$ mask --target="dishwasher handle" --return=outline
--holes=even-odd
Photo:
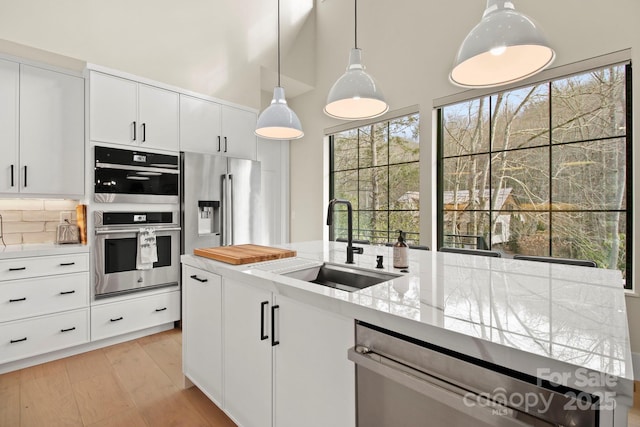
[[[348,350],[348,359],[356,364],[388,379],[426,396],[457,411],[496,427],[530,427],[530,424],[518,420],[508,415],[516,416],[517,412],[500,404],[483,399],[479,396],[445,382],[374,352],[365,347],[357,346]],[[456,388],[457,392],[451,390]]]

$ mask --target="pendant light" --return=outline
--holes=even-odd
[[[277,41],[278,44],[277,49],[278,55],[277,59],[278,65],[278,83],[274,90],[273,98],[270,105],[259,115],[255,132],[257,136],[267,139],[286,140],[298,139],[304,136],[300,120],[295,113],[287,104],[284,88],[281,86],[280,59],[280,0],[278,0],[278,7],[277,20],[278,24]]]
[[[528,17],[516,11],[512,1],[498,0],[487,0],[487,6],[480,23],[474,27],[464,40],[458,52],[450,77],[451,82],[459,86],[475,88],[498,86],[527,78],[541,71],[552,63],[555,57],[555,52],[548,44],[536,23]]]
[[[335,83],[329,93],[324,111],[329,116],[340,119],[349,120],[373,118],[381,115],[388,111],[389,107],[375,80],[366,72],[361,60],[362,52],[357,45],[357,0],[354,0],[355,6],[355,47],[350,51],[349,64],[345,73]]]

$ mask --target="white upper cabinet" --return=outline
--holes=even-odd
[[[92,141],[131,145],[174,151],[178,151],[179,131],[179,97],[178,93],[114,76],[92,71],[90,75],[90,137]]]
[[[255,160],[256,156],[257,139],[254,133],[257,117],[255,112],[220,104],[204,99],[197,98],[181,94],[180,101],[180,150]]]
[[[257,138],[254,132],[256,127],[257,117],[254,112],[244,110],[232,107],[224,106],[222,109],[222,124],[223,134],[222,149],[224,154],[230,157],[244,158],[254,160],[256,159],[256,154]]]
[[[180,95],[180,147],[181,151],[185,151],[212,154],[219,154],[221,150],[221,108],[220,104],[205,100],[185,95]]]
[[[135,134],[137,126],[137,82],[97,73],[93,71],[90,75],[90,131],[91,139],[96,141],[126,144],[133,144],[137,139]]]
[[[20,85],[20,185],[20,192],[32,194],[71,194],[82,195],[84,191],[84,82],[83,78],[21,64]]]
[[[84,195],[84,78],[73,75],[9,61],[0,60],[0,164],[0,194],[79,196]]]
[[[14,62],[0,60],[0,151],[2,154],[0,157],[0,193],[14,193],[18,192],[18,177],[19,161],[18,156],[19,150],[18,146],[19,142],[18,138],[19,120],[18,114],[19,98],[19,64]]]

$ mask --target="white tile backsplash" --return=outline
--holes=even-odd
[[[0,211],[9,210],[18,210],[22,211],[31,210],[44,210],[44,200],[36,199],[0,199]]]
[[[76,207],[79,201],[73,200],[16,199],[0,199],[0,213],[3,219],[4,242],[8,245],[31,243],[42,243],[55,242],[57,226],[60,222],[61,212],[68,212],[75,223],[76,217]]]
[[[44,222],[45,220],[45,211],[24,211],[22,214],[22,221],[27,222],[35,222],[33,221]]]

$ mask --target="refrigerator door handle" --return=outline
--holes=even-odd
[[[234,243],[234,223],[233,225],[234,217],[234,192],[233,175],[229,173],[229,189],[230,187],[229,202],[229,228],[230,244],[233,245]]]
[[[220,210],[221,220],[220,218],[221,223],[220,236],[220,242],[221,246],[226,246],[227,242],[225,241],[227,234],[227,223],[226,225],[227,217],[225,210],[227,204],[225,186],[226,188],[226,176],[224,173],[221,177],[221,196],[222,206]]]

